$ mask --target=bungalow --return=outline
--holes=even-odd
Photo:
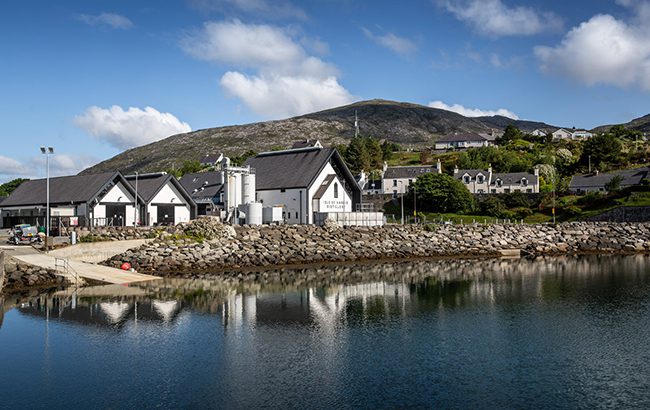
[[[135,188],[118,172],[58,177],[50,178],[50,193],[49,197],[51,225],[55,227],[61,223],[65,225],[102,226],[133,226],[135,219]],[[47,197],[46,179],[24,181],[2,204],[2,221],[5,228],[21,223],[29,223],[35,225],[45,225]],[[137,201],[139,209],[143,209],[145,203],[139,193]]]
[[[561,128],[552,133],[553,139],[571,139],[586,138],[590,138],[594,135],[592,133],[586,130],[582,129],[573,129],[569,131]]]
[[[147,225],[175,225],[182,222],[186,222],[196,217],[196,204],[190,195],[183,187],[177,179],[164,172],[147,174],[126,176],[127,181],[136,189],[139,196],[141,196],[145,203],[145,210],[144,214],[138,216],[138,224]]]
[[[495,194],[516,192],[533,193],[539,193],[539,170],[535,168],[534,173],[493,173],[492,169],[490,166],[487,171],[475,169],[461,170],[454,168],[454,177],[462,182],[472,194]]]
[[[224,208],[223,194],[224,180],[223,172],[219,171],[206,172],[186,174],[179,181],[185,190],[189,193],[193,200],[197,205],[197,215],[220,215],[220,211]]]
[[[314,214],[328,212],[350,212],[356,209],[356,205],[361,203],[361,190],[337,150],[333,148],[323,148],[316,146],[263,153],[246,160],[244,165],[256,170],[256,200],[266,206],[274,206],[279,205],[283,207],[283,219],[290,224],[314,224]]]
[[[400,194],[405,194],[408,190],[409,186],[420,176],[429,173],[436,173],[440,174],[442,172],[440,160],[438,160],[436,165],[428,166],[403,166],[387,167],[385,164],[381,184],[384,194],[392,194],[396,196]]]
[[[547,131],[543,129],[534,129],[530,134],[530,135],[538,137],[543,137],[547,135]]]
[[[560,128],[552,133],[553,140],[554,139],[572,139],[573,133],[564,129]]]
[[[454,133],[446,136],[436,141],[434,146],[436,150],[456,149],[469,148],[475,148],[487,146],[491,144],[489,140],[484,136],[473,133],[468,133],[458,134]]]
[[[569,191],[573,193],[580,194],[591,192],[605,192],[608,190],[604,187],[616,176],[621,177],[620,188],[625,188],[641,184],[644,179],[650,178],[650,167],[638,168],[615,171],[608,173],[603,173],[595,172],[590,174],[578,175],[573,176],[569,185]]]
[[[574,139],[581,138],[590,138],[594,135],[592,133],[586,130],[582,129],[577,129],[579,130],[573,130],[572,135],[572,136]]]

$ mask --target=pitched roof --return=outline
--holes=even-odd
[[[219,160],[222,156],[220,155],[210,155],[208,154],[201,158],[199,162],[202,164],[213,164]]]
[[[124,180],[118,172],[109,172],[105,173],[69,176],[50,178],[50,204],[82,203],[90,201],[99,194],[103,187],[109,184],[117,178]],[[3,202],[3,206],[42,205],[46,204],[47,191],[46,179],[38,179],[25,181],[13,191],[11,195]]]
[[[394,167],[389,167],[384,171],[383,179],[415,178],[426,173],[437,172],[437,166],[398,166]]]
[[[200,202],[204,202],[218,196],[221,192],[223,187],[222,173],[218,171],[194,173],[184,175],[179,182],[195,201]]]
[[[328,174],[317,191],[316,192],[313,197],[313,199],[320,199],[325,193],[329,187],[332,182],[336,179],[336,175],[334,174]]]
[[[322,148],[322,146],[319,141],[320,140],[311,140],[307,139],[307,140],[298,141],[293,144],[291,148],[292,149],[294,149],[316,147]]]
[[[644,178],[650,177],[650,167],[644,167],[642,168],[628,169],[607,173],[589,174],[573,176],[569,185],[569,188],[574,188],[582,187],[586,188],[593,187],[603,187],[615,176],[620,175],[623,179],[620,186],[626,186],[639,185]]]
[[[3,197],[5,196],[1,197],[0,198],[0,204],[2,204],[2,202],[8,197]]]
[[[451,134],[447,135],[436,141],[437,143],[454,142],[474,141],[479,142],[488,141],[485,137],[478,134],[472,133],[462,133],[458,134]]]
[[[500,179],[504,185],[512,185],[519,184],[523,178],[527,178],[526,179],[530,185],[536,185],[538,182],[538,176],[528,173],[522,172],[517,173],[494,173],[492,177],[491,185],[495,185],[497,179]]]
[[[365,184],[363,188],[365,190],[381,190],[382,188],[382,179],[376,179],[372,180],[368,180]]]
[[[462,170],[458,170],[458,173],[454,172],[454,177],[457,179],[462,179],[462,177],[466,174],[467,174],[472,178],[476,178],[476,176],[480,173],[487,177],[489,175],[488,171],[479,169],[460,169]]]
[[[139,195],[148,203],[171,176],[165,173],[161,173],[159,174],[138,176],[137,181],[137,190]],[[130,175],[125,177],[134,188],[136,179],[135,175]]]
[[[244,165],[250,166],[256,170],[256,190],[264,190],[294,188],[308,187],[320,171],[330,159],[336,150],[332,148],[304,148],[306,149],[288,150],[271,152],[259,154],[258,156],[247,159]]]

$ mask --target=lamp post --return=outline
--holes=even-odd
[[[137,227],[138,223],[138,206],[137,202],[138,194],[138,173],[136,170],[135,175],[135,187],[134,208],[134,227]]]
[[[413,186],[414,200],[414,221],[417,225],[418,220],[417,222],[416,202],[416,199],[417,193],[415,185]]]
[[[401,224],[404,225],[404,204],[403,200],[404,196],[404,192],[402,192],[401,195]],[[401,180],[397,182],[400,183],[402,188],[401,190],[404,191],[404,187],[403,180],[402,182]]]
[[[46,250],[47,248],[47,241],[50,235],[50,210],[49,201],[50,197],[49,190],[50,186],[49,185],[49,156],[54,153],[54,148],[50,147],[40,146],[40,152],[46,156]]]

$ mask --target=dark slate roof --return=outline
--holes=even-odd
[[[496,180],[499,179],[502,181],[503,185],[515,185],[521,182],[522,178],[526,178],[529,185],[536,185],[538,182],[538,176],[533,174],[520,172],[521,173],[493,173],[492,178],[491,185],[496,185]]]
[[[459,134],[451,134],[443,137],[435,142],[441,143],[450,142],[456,142],[473,141],[482,142],[487,140],[486,138],[478,134],[472,133],[463,133]]]
[[[207,155],[200,159],[200,163],[203,164],[213,164],[219,159],[220,155]]]
[[[308,148],[317,146],[317,144],[320,144],[318,140],[312,140],[306,139],[308,140],[299,141],[295,142],[290,149]]]
[[[466,174],[467,174],[472,178],[476,178],[479,173],[483,174],[487,179],[489,175],[488,171],[484,170],[476,169],[460,169],[457,174],[456,172],[454,175],[455,178],[460,180]]]
[[[142,197],[148,203],[166,182],[170,177],[170,175],[164,174],[138,176],[137,181],[137,187],[138,195]],[[135,190],[135,182],[136,180],[135,175],[130,175],[125,177]]]
[[[200,202],[204,202],[213,198],[218,197],[222,190],[223,186],[222,174],[218,171],[194,173],[184,175],[179,182],[195,201]]]
[[[389,179],[412,178],[416,178],[427,173],[433,173],[437,172],[437,166],[399,166],[397,167],[388,167],[384,173],[383,179]]]
[[[326,176],[326,177],[319,188],[316,192],[313,197],[313,199],[320,199],[324,195],[331,183],[335,180],[336,176],[335,174],[330,174]]]
[[[626,186],[639,185],[644,178],[650,178],[650,167],[644,167],[642,168],[630,169],[610,172],[610,173],[589,174],[583,175],[577,175],[572,177],[569,187],[571,189],[579,188],[598,187],[596,188],[604,187],[614,176],[619,175],[624,178],[620,186]]]
[[[2,202],[8,197],[0,197],[0,204],[2,204]]]
[[[247,159],[244,165],[254,168],[256,172],[256,190],[265,190],[295,188],[301,188],[308,187],[336,151],[332,148],[314,148],[312,149],[288,150],[264,153],[252,158]]]
[[[104,186],[110,183],[117,178],[124,179],[118,172],[109,172],[107,173],[70,176],[50,178],[50,203],[53,204],[79,203],[88,202],[95,198],[100,192]],[[46,205],[46,179],[38,179],[25,181],[3,202],[3,206]]]
[[[382,180],[380,179],[377,179],[373,180],[368,180],[364,186],[363,190],[381,190],[382,188]],[[373,185],[374,183],[374,187],[373,189]]]

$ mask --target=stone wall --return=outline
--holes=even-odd
[[[2,292],[9,293],[34,288],[43,288],[54,287],[63,284],[64,278],[56,275],[56,271],[39,267],[25,263],[5,254],[5,258],[3,266],[5,270],[5,282]]]
[[[114,257],[103,263],[117,267],[127,261],[138,271],[159,273],[218,272],[235,269],[262,269],[272,266],[283,266],[355,261],[442,257],[464,258],[475,257],[497,257],[503,249],[521,249],[525,255],[548,255],[594,253],[650,253],[650,224],[632,224],[586,223],[582,222],[553,225],[448,225],[408,226],[394,225],[379,227],[349,227],[345,228],[306,226],[280,226],[238,227],[236,237],[200,242],[189,240],[157,240]]]
[[[95,241],[115,241],[122,240],[145,239],[157,236],[159,231],[163,231],[170,228],[135,227],[97,227],[90,229],[86,227],[76,227],[71,229],[77,233],[78,241],[82,241],[82,238],[91,238]]]
[[[650,222],[650,207],[644,206],[640,206],[636,207],[632,206],[624,206],[622,207],[618,207],[605,212],[599,215],[589,218],[590,221],[611,222]]]

